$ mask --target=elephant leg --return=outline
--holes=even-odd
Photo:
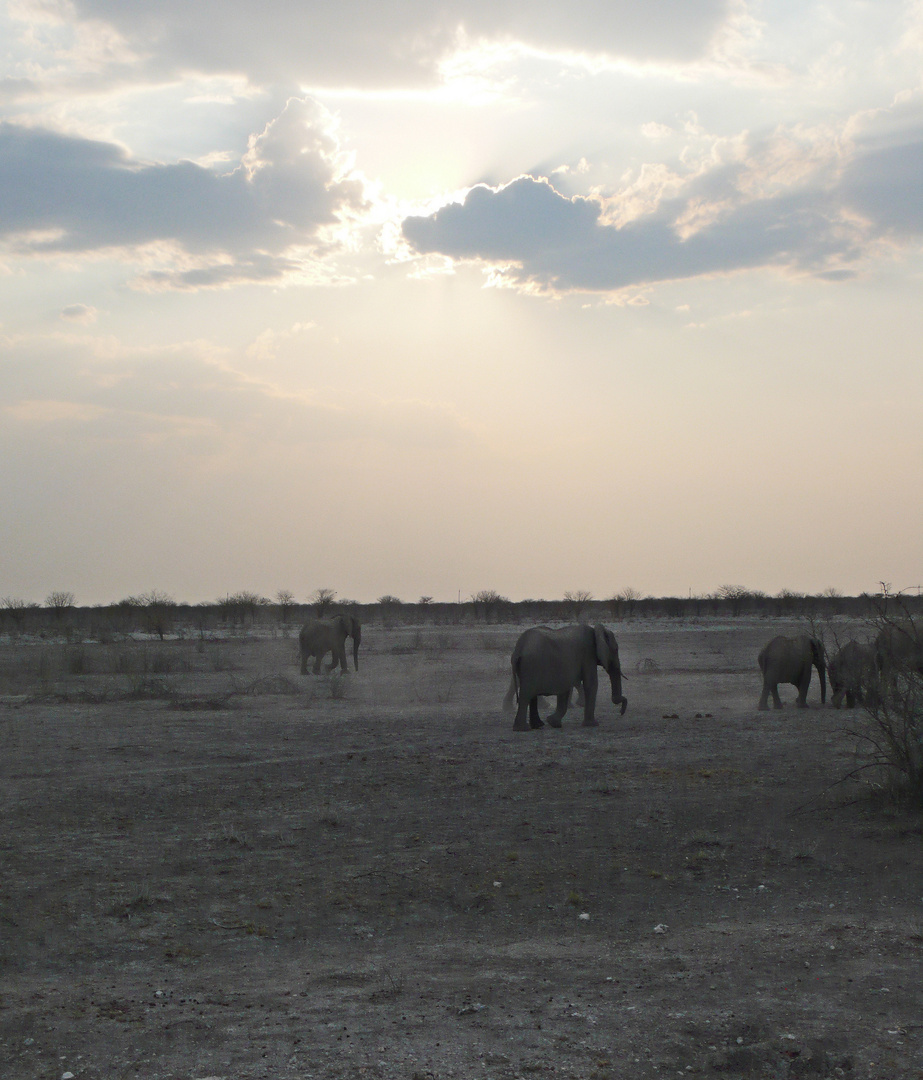
[[[847,689],[845,693],[846,701],[846,707],[850,709],[854,708],[856,703],[856,694],[852,689]]]
[[[810,670],[809,668],[807,678],[803,677],[798,685],[799,692],[796,702],[796,706],[800,708],[807,708],[807,695],[810,683]]]
[[[545,726],[539,715],[538,708],[538,697],[531,699],[529,706],[529,724],[532,729],[537,729]]]
[[[576,683],[576,694],[575,705],[578,707],[585,707],[585,694],[582,679]]]
[[[532,705],[525,697],[521,692],[513,727],[514,730],[521,731],[529,730],[529,724],[527,721],[527,713],[529,713]],[[536,710],[536,718],[537,716],[537,708]]]
[[[594,727],[599,725],[595,718],[595,707],[597,688],[593,687],[585,690],[585,698],[583,726],[588,727]]]
[[[565,693],[556,695],[556,707],[552,714],[549,715],[547,721],[550,726],[557,728],[561,728],[561,722],[568,708],[570,697],[570,687]]]
[[[320,651],[316,656],[315,662],[312,669],[314,675],[319,675],[321,672],[321,667],[323,658],[325,654]]]
[[[773,708],[777,709],[781,709],[783,705],[779,696],[777,684],[771,683],[768,679],[764,679],[763,689],[758,706],[759,710],[768,710],[768,699],[771,693],[773,700]]]
[[[308,655],[302,650],[301,657],[301,674],[306,676],[308,669]]]

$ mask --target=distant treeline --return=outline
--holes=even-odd
[[[252,593],[237,593],[215,602],[192,605],[177,603],[163,594],[153,593],[106,606],[82,607],[66,602],[68,594],[52,594],[59,602],[40,605],[7,599],[0,601],[0,633],[14,638],[24,635],[42,637],[79,636],[101,640],[138,633],[160,637],[258,629],[290,631],[308,619],[349,610],[365,625],[395,626],[504,624],[525,625],[574,621],[605,622],[652,618],[676,619],[761,617],[873,619],[882,616],[923,616],[923,599],[920,595],[864,594],[858,596],[781,594],[774,597],[741,589],[705,597],[639,597],[628,590],[620,596],[601,601],[577,594],[562,600],[511,600],[486,590],[461,603],[438,603],[426,598],[409,604],[389,595],[369,604],[337,600],[331,591],[312,603],[295,603],[287,593],[274,601]]]

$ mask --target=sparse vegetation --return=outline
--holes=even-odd
[[[318,614],[314,605],[290,603],[290,594],[283,590],[272,602],[254,592],[233,593],[217,601],[191,605],[178,602],[155,589],[106,606],[56,609],[8,597],[0,603],[0,635],[50,638],[71,636],[115,642],[138,631],[166,639],[194,635],[201,641],[224,636],[230,627],[237,633],[275,632],[281,622],[307,619]],[[642,596],[638,589],[626,588],[605,600],[577,597],[581,607],[580,618],[591,622],[628,618],[697,618],[742,615],[746,616],[875,619],[886,602],[894,604],[893,594],[865,594],[855,597],[828,595],[806,596],[787,589],[772,599],[755,590],[744,590],[745,595],[729,597],[714,592],[709,596],[662,597]],[[363,622],[396,628],[400,626],[464,626],[472,622],[534,624],[575,620],[574,598],[557,600],[531,599],[515,602],[493,590],[481,590],[464,602],[438,602],[424,596],[425,603],[402,603],[399,598],[387,593],[371,604],[341,599],[332,588],[315,597],[329,616],[332,610],[348,610]],[[923,617],[923,596],[908,595],[901,598],[915,618]]]
[[[903,597],[891,593],[883,586],[881,613],[873,623],[878,669],[877,685],[873,694],[867,695],[863,709],[865,723],[855,729],[860,753],[865,759],[859,767],[899,796],[907,795],[923,810],[923,625],[911,614]]]

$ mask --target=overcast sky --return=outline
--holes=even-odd
[[[0,6],[0,596],[40,601],[52,590],[70,590],[85,605],[156,589],[193,603],[242,590],[307,598],[319,586],[364,602],[386,594],[453,600],[489,588],[518,600],[585,590],[602,599],[628,587],[656,595],[707,594],[722,585],[853,593],[923,585],[923,292],[923,3],[919,0],[628,0],[403,2],[249,0],[9,0]]]

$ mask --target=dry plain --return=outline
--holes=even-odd
[[[923,1078],[923,850],[920,814],[875,797],[868,784],[852,778],[859,713],[820,708],[815,676],[807,710],[796,710],[791,686],[782,712],[758,712],[758,648],[791,625],[775,619],[636,619],[611,624],[619,640],[629,707],[623,718],[601,692],[597,728],[584,729],[573,705],[562,728],[515,734],[501,708],[517,626],[365,627],[359,672],[340,680],[299,676],[293,630],[155,642],[0,642],[0,1076],[11,1080],[205,1078],[613,1078],[693,1076]]]

